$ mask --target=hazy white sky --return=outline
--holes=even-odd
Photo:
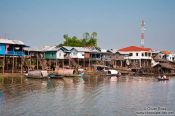
[[[60,44],[63,40],[63,35],[67,34],[71,36],[76,36],[82,38],[82,35],[85,31],[90,33],[94,31],[98,33],[98,46],[109,49],[112,48],[118,48],[125,47],[129,45],[140,45],[140,24],[142,19],[144,19],[146,23],[145,40],[145,47],[150,47],[154,49],[165,49],[175,51],[175,46],[174,48],[175,40],[175,0],[0,0],[0,33],[1,37],[6,32],[9,39],[18,39],[24,41],[28,45],[32,47],[47,45]]]

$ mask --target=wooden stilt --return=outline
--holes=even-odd
[[[30,52],[30,71],[31,69],[32,61],[31,54]]]
[[[22,75],[23,65],[23,60],[21,55],[21,73]]]
[[[13,55],[12,67],[12,75],[14,72],[14,68],[15,70],[14,65],[14,57]]]
[[[38,69],[38,51],[37,53],[37,71]]]
[[[83,63],[84,69],[85,67],[85,59],[84,57]]]
[[[64,58],[62,61],[62,68],[64,68]]]
[[[14,46],[13,48],[13,55],[12,68],[12,75],[14,72]]]
[[[57,68],[58,67],[57,60],[56,58],[56,67],[54,68]]]
[[[142,66],[141,59],[139,60],[140,68]]]
[[[29,65],[31,64],[27,65],[28,70],[27,68],[28,72],[30,67]],[[28,56],[30,57],[29,53],[29,49],[28,52]],[[31,59],[27,60],[28,61]],[[28,63],[27,62],[27,64],[28,64]]]
[[[3,69],[2,73],[4,74],[5,62],[5,54],[3,57],[3,65],[2,69]]]
[[[69,61],[68,60],[69,63],[69,67],[70,65],[70,58],[68,59]]]
[[[6,57],[5,55],[5,65],[7,70],[9,70],[9,64],[8,66],[9,61],[8,56]]]
[[[17,70],[18,68],[17,69],[18,64],[17,66],[18,62],[17,64],[18,58],[19,57],[15,57],[15,66]]]
[[[21,55],[21,75],[23,72],[23,68],[24,61],[23,57],[25,57]],[[22,47],[22,51],[23,53],[23,49]]]
[[[78,61],[78,67],[79,65],[79,58],[77,59]]]

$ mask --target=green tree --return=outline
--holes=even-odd
[[[92,40],[93,39],[96,39],[97,35],[96,31],[95,33],[94,31],[91,35]]]
[[[90,38],[90,34],[87,32],[86,31],[83,35],[84,40],[85,39],[89,39]]]
[[[96,36],[97,38],[97,33],[95,32],[92,33],[90,38],[90,34],[87,32],[83,34],[83,39],[80,39],[75,36],[71,37],[68,36],[68,34],[63,35],[64,39],[64,43],[62,45],[62,43],[57,46],[58,47],[65,46],[80,47],[87,47],[92,46],[90,47],[95,46],[97,46],[97,41]]]

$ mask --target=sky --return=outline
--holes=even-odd
[[[83,33],[87,32],[91,33],[96,31],[98,35],[97,38],[99,47],[107,49],[117,49],[129,46],[134,45],[140,46],[140,26],[142,18],[146,22],[145,29],[146,27],[145,36],[145,47],[150,47],[157,50],[168,50],[175,51],[175,0],[0,0],[0,36],[4,37],[11,39],[15,39],[23,41],[26,44],[32,47],[39,47],[45,45],[56,45],[63,42],[63,35],[67,34],[70,36],[77,36],[78,38],[82,38]]]

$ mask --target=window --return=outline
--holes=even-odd
[[[142,53],[142,56],[144,56],[144,53]]]
[[[129,53],[129,56],[133,56],[133,53]]]
[[[151,53],[148,53],[148,56],[151,56]]]
[[[145,56],[149,55],[147,54],[149,53],[145,52]]]
[[[136,56],[138,56],[138,53],[136,53]]]
[[[74,50],[73,55],[77,55],[77,52],[75,51]]]

